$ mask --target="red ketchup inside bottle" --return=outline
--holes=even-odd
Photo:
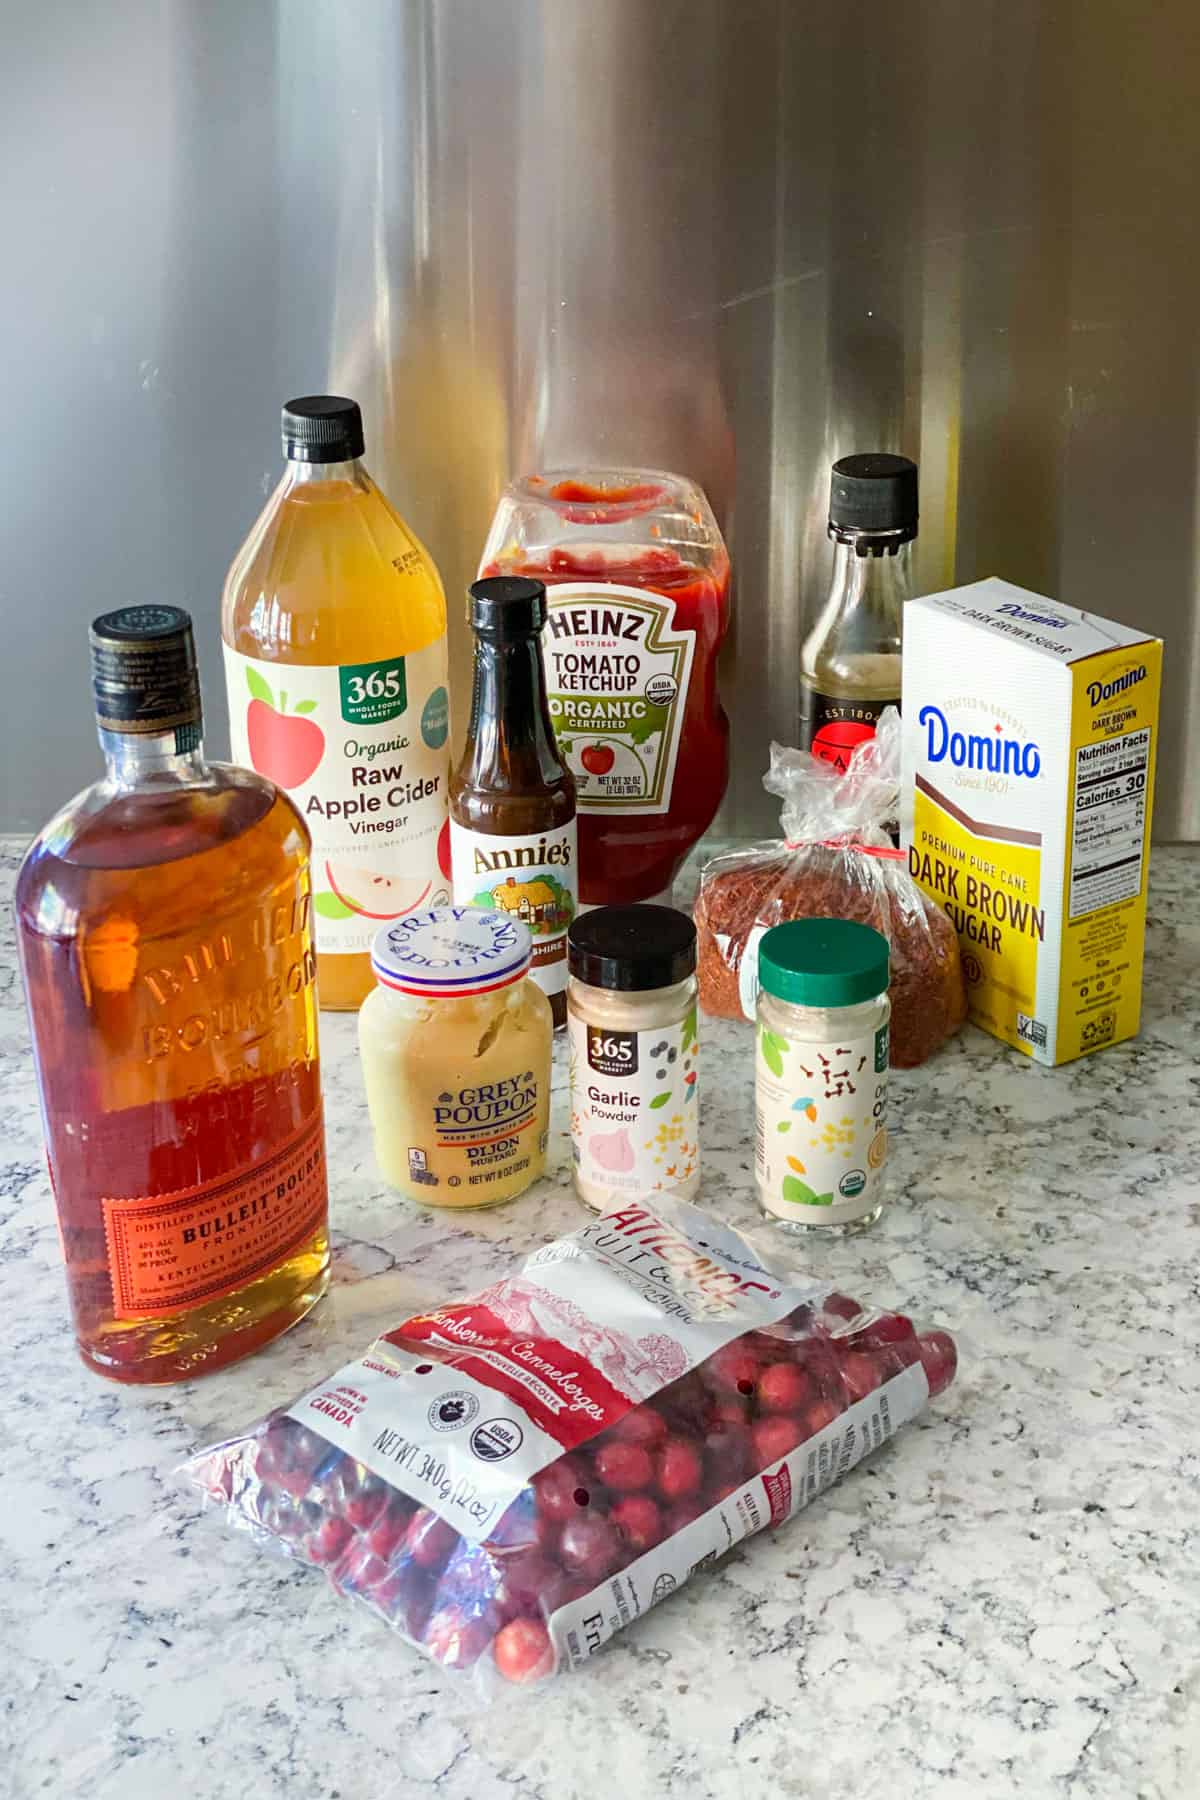
[[[729,560],[701,492],[685,483],[704,511],[693,516],[699,542],[693,555],[656,541],[669,494],[665,478],[613,487],[569,479],[542,488],[564,526],[629,524],[628,542],[588,541],[584,531],[556,546],[512,545],[485,562],[481,574],[522,574],[542,580],[549,590],[550,620],[543,639],[555,732],[577,781],[581,900],[590,905],[623,904],[665,897],[684,858],[711,823],[725,792],[728,773],[728,723],[717,694],[716,661],[729,616]]]

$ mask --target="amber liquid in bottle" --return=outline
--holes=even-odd
[[[476,636],[471,716],[463,752],[450,777],[451,844],[455,903],[490,906],[513,913],[530,927],[534,944],[533,978],[549,997],[556,1031],[566,1025],[566,933],[577,909],[578,867],[575,781],[558,748],[550,716],[540,635],[547,613],[545,586],[539,581],[510,575],[480,578],[470,589],[470,618]]]
[[[205,762],[172,731],[158,736],[103,735],[109,774],[52,821],[28,853],[16,887],[18,935],[38,1068],[47,1151],[79,1350],[93,1370],[127,1382],[164,1382],[222,1367],[282,1332],[313,1305],[327,1286],[329,1261],[307,832],[290,801],[257,775]]]

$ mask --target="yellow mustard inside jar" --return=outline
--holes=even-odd
[[[359,1010],[359,1041],[377,1161],[385,1180],[419,1204],[466,1208],[492,1206],[517,1196],[543,1172],[548,1132],[553,1017],[549,1000],[531,978],[532,937],[525,923],[497,910],[450,906],[415,913],[378,931],[371,952],[376,985]]]

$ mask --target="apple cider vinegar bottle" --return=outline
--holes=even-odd
[[[354,1010],[374,986],[369,947],[381,924],[450,899],[446,608],[440,576],[425,549],[377,488],[363,467],[364,434],[360,408],[349,398],[313,396],[290,401],[282,411],[282,432],[287,471],[232,564],[224,590],[222,623],[233,757],[289,792],[313,837],[313,899],[320,1006]]]

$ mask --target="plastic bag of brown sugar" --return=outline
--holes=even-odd
[[[709,860],[702,873],[694,914],[697,931],[700,1003],[711,1016],[754,1018],[757,989],[757,946],[764,931],[781,922],[804,917],[844,917],[874,926],[889,940],[891,956],[891,1064],[909,1068],[924,1062],[964,1021],[966,1001],[957,937],[947,917],[919,890],[908,873],[906,854],[892,846],[886,823],[898,816],[901,717],[895,708],[886,708],[873,735],[855,749],[844,772],[806,752],[771,744],[771,767],[763,778],[764,787],[782,800],[782,839],[741,848]]]

